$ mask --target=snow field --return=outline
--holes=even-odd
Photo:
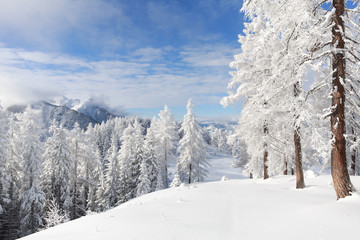
[[[172,239],[181,240],[197,239],[195,240],[242,239],[260,240],[267,239],[349,239],[354,237],[360,218],[360,198],[359,194],[337,201],[331,182],[331,176],[320,176],[305,179],[307,186],[304,190],[295,190],[295,176],[278,176],[264,181],[260,179],[253,180],[249,179],[233,180],[185,185],[144,195],[106,212],[81,218],[23,238],[27,240],[70,239],[134,239],[142,240],[146,239],[167,240]],[[351,177],[355,187],[360,187],[360,177]]]

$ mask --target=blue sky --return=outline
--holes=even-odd
[[[184,113],[187,100],[191,97],[195,105],[197,116],[204,118],[216,118],[233,117],[240,114],[240,104],[232,108],[224,109],[218,104],[221,97],[226,95],[226,87],[230,79],[228,66],[234,55],[240,51],[240,45],[237,41],[237,35],[243,31],[243,15],[238,12],[242,5],[242,0],[128,0],[0,0],[0,93],[0,98],[4,106],[50,98],[61,95],[71,98],[85,99],[94,96],[114,107],[124,108],[127,112],[148,117],[155,115],[166,103],[178,119]]]

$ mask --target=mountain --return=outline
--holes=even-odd
[[[104,122],[112,118],[119,117],[124,117],[125,115],[123,112],[118,114],[112,113],[115,111],[113,110],[107,110],[110,108],[104,105],[106,104],[104,104],[96,101],[92,98],[90,98],[85,101],[76,105],[73,106],[72,109],[90,117],[99,123]]]
[[[72,129],[77,121],[82,129],[86,129],[90,123],[93,124],[105,122],[112,118],[125,116],[124,112],[119,111],[118,110],[119,114],[115,114],[116,110],[107,110],[111,109],[104,104],[102,104],[97,102],[91,98],[83,102],[78,99],[69,99],[63,96],[61,97],[55,98],[48,101],[41,101],[30,105],[32,108],[42,110],[43,116],[43,120],[46,127],[50,126],[53,120],[55,120],[60,124],[62,124],[65,128]],[[13,105],[8,108],[8,110],[14,113],[25,111],[26,105]]]
[[[42,116],[46,129],[50,126],[54,120],[60,125],[61,123],[65,128],[72,129],[76,123],[77,122],[82,129],[86,129],[90,123],[94,125],[94,124],[99,123],[87,115],[78,112],[74,110],[68,108],[64,106],[57,106],[44,101],[39,102],[30,105],[33,109],[42,110]],[[26,106],[22,105],[15,105],[8,108],[8,111],[15,113],[21,112],[25,110]]]

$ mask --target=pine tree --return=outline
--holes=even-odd
[[[180,178],[180,174],[179,176],[178,171],[176,171],[174,175],[174,178],[172,182],[171,183],[170,187],[177,187],[181,185],[182,183]]]
[[[6,207],[6,212],[4,213],[5,225],[5,239],[15,239],[19,236],[20,226],[20,198],[19,200],[21,185],[21,166],[20,168],[21,160],[21,146],[20,141],[21,137],[19,134],[19,126],[14,120],[15,116],[11,115],[10,118],[8,135],[7,139],[9,139],[8,148],[8,159],[6,163],[6,169],[10,178],[8,190],[8,196],[9,202]]]
[[[149,179],[149,174],[148,169],[146,163],[146,159],[143,159],[143,160],[140,165],[140,169],[139,182],[137,186],[137,196],[141,196],[142,195],[150,192],[151,190],[151,182]]]
[[[183,132],[183,137],[180,141],[178,151],[180,155],[177,160],[177,172],[180,176],[182,182],[190,183],[203,181],[207,174],[207,169],[209,165],[206,159],[207,152],[206,151],[207,146],[205,141],[203,138],[203,132],[201,128],[195,120],[195,117],[193,113],[193,104],[190,98],[187,105],[187,113],[184,117],[184,120],[181,127],[179,131]]]
[[[132,189],[131,168],[131,162],[134,157],[134,153],[135,139],[135,132],[133,124],[129,123],[127,127],[124,131],[123,135],[120,139],[122,143],[121,148],[118,155],[119,159],[120,169],[120,185],[119,187],[120,191],[120,195],[119,204],[126,202],[132,198]]]
[[[83,136],[84,140],[82,152],[83,158],[81,159],[80,166],[81,164],[80,172],[83,188],[83,197],[85,201],[86,210],[91,212],[95,212],[98,210],[96,204],[96,192],[100,177],[102,172],[102,168],[100,160],[100,153],[96,141],[96,137],[94,129],[90,123],[87,130]]]
[[[158,127],[157,129],[157,133],[156,137],[158,141],[157,150],[158,154],[157,154],[160,161],[160,169],[162,174],[163,184],[165,188],[168,188],[168,172],[167,167],[169,159],[173,156],[173,152],[175,148],[174,141],[178,138],[176,132],[176,123],[171,115],[169,109],[165,105],[164,110],[160,111],[159,115],[159,119],[157,122]]]
[[[75,123],[72,132],[67,132],[68,136],[67,138],[69,139],[71,143],[70,147],[72,162],[71,168],[70,195],[71,196],[70,217],[71,220],[76,219],[82,216],[86,215],[86,209],[85,205],[86,203],[86,199],[84,195],[84,187],[81,180],[81,162],[88,160],[85,159],[87,154],[84,151],[84,138],[78,123]]]
[[[145,164],[148,170],[148,176],[150,183],[150,192],[152,192],[156,190],[158,179],[158,175],[160,172],[159,164],[157,155],[156,154],[156,147],[157,141],[156,137],[157,121],[154,117],[151,122],[151,125],[147,130],[146,138],[144,144],[144,158]]]
[[[73,169],[73,158],[69,144],[69,140],[67,136],[66,131],[62,126],[58,127],[56,126],[56,122],[53,122],[50,128],[50,132],[53,135],[47,139],[45,145],[46,148],[44,156],[45,160],[44,165],[44,176],[43,174],[44,187],[48,200],[54,199],[59,206],[65,213],[70,218],[70,208],[72,204],[71,191],[71,184]]]
[[[118,153],[119,145],[118,141],[117,136],[114,132],[112,136],[111,146],[108,151],[107,156],[107,168],[105,178],[105,185],[104,187],[105,191],[104,195],[105,207],[107,209],[111,208],[115,206],[119,200],[119,191],[118,187],[120,184],[119,180],[120,170],[120,166],[118,160]]]
[[[0,107],[0,238],[6,238],[9,230],[9,226],[7,226],[7,217],[6,213],[8,210],[7,208],[10,202],[9,194],[10,180],[9,172],[7,171],[8,151],[8,133],[7,135],[8,118]]]
[[[35,232],[43,225],[42,216],[43,208],[43,204],[45,201],[45,195],[41,188],[42,163],[43,163],[42,155],[43,149],[41,141],[40,143],[41,129],[41,116],[40,111],[32,110],[29,106],[24,113],[18,116],[20,128],[19,130],[20,134],[20,138],[22,142],[20,151],[22,162],[21,164],[22,172],[20,200],[21,204],[20,209],[21,222],[20,220],[21,237]]]
[[[130,160],[130,188],[132,189],[131,194],[131,198],[133,198],[137,196],[137,192],[138,186],[140,182],[141,168],[141,163],[144,162],[144,137],[142,134],[143,130],[141,125],[137,118],[134,124],[134,144],[133,148],[134,154],[132,158]],[[148,174],[147,171],[146,166],[145,166],[143,174]]]

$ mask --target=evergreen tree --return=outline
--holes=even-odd
[[[10,178],[8,190],[8,196],[9,202],[6,206],[6,211],[4,214],[5,224],[5,228],[4,239],[15,239],[19,236],[20,228],[20,201],[19,197],[20,195],[21,183],[22,177],[20,163],[21,165],[21,146],[20,141],[21,137],[19,134],[19,125],[14,121],[14,117],[12,114],[10,117],[8,136],[7,139],[9,139],[8,146],[8,158],[5,169],[7,170],[9,178]]]
[[[198,182],[202,181],[207,174],[207,169],[209,165],[206,159],[207,152],[206,151],[207,146],[202,133],[203,131],[196,121],[193,112],[193,104],[190,98],[187,105],[187,113],[184,117],[184,120],[181,127],[179,131],[183,132],[183,137],[180,141],[178,151],[180,155],[177,160],[177,170],[181,180],[187,183]]]
[[[104,195],[105,207],[107,209],[111,208],[115,206],[119,200],[119,191],[118,186],[120,185],[119,180],[120,170],[120,166],[118,160],[118,153],[119,145],[118,141],[117,136],[114,132],[112,136],[111,146],[108,151],[107,156],[107,168],[105,178],[105,191]]]
[[[134,154],[132,158],[130,160],[130,177],[129,182],[131,190],[131,198],[132,198],[136,197],[138,193],[137,191],[139,183],[140,183],[141,169],[140,167],[142,162],[144,162],[144,170],[143,174],[149,175],[148,174],[144,160],[144,136],[142,135],[143,129],[140,123],[137,118],[134,124],[134,144],[133,148]]]
[[[7,135],[8,118],[0,107],[0,238],[6,238],[8,233],[7,218],[6,213],[8,209],[7,208],[10,202],[9,194],[10,180],[9,171],[7,171],[7,164],[8,156],[8,133]]]
[[[132,191],[131,186],[132,185],[130,161],[134,158],[135,132],[133,124],[129,123],[123,134],[121,138],[122,145],[118,155],[119,159],[120,169],[120,187],[119,185],[120,192],[120,196],[119,203],[123,203],[131,199],[132,195]]]
[[[158,175],[160,172],[159,164],[157,155],[156,154],[156,143],[157,145],[156,137],[157,121],[154,117],[151,122],[151,125],[147,130],[146,138],[144,144],[144,158],[145,164],[148,170],[148,177],[150,181],[150,192],[151,192],[155,191],[157,184],[158,179]]]
[[[96,141],[96,137],[94,129],[91,124],[89,125],[86,132],[82,135],[84,140],[82,152],[83,158],[81,158],[81,163],[80,174],[83,187],[83,197],[85,201],[86,210],[92,212],[97,211],[96,200],[96,195],[97,187],[99,183],[102,172],[102,168],[100,160],[100,153]]]
[[[80,217],[86,215],[86,209],[85,205],[86,203],[86,199],[84,195],[84,187],[81,180],[81,163],[86,160],[86,155],[87,155],[84,151],[84,138],[78,123],[75,123],[72,131],[68,132],[68,138],[71,143],[70,147],[72,162],[71,168],[70,185],[71,204],[70,209],[70,219],[72,220]]]
[[[140,165],[140,169],[139,182],[137,188],[137,196],[141,196],[142,195],[150,192],[151,190],[151,181],[149,180],[149,176],[148,169],[146,163],[146,159],[143,159],[143,160]]]
[[[160,170],[162,174],[163,184],[166,189],[168,186],[168,172],[167,168],[169,159],[173,156],[173,152],[175,148],[174,141],[178,138],[176,132],[176,123],[171,115],[169,109],[165,104],[164,110],[160,111],[159,115],[159,119],[157,122],[157,133],[156,137],[158,142],[157,147],[157,155],[159,159],[160,163]]]
[[[21,236],[23,236],[36,232],[39,228],[43,226],[42,216],[43,208],[43,204],[45,201],[45,195],[41,188],[41,181],[43,157],[42,159],[43,146],[40,141],[41,133],[41,113],[28,107],[23,114],[18,115],[20,128],[19,130],[20,138],[22,142],[20,150],[21,155],[20,156],[22,160],[21,165],[22,172],[20,200],[21,205],[20,208],[20,213],[21,219],[20,224]]]
[[[44,187],[48,200],[54,199],[59,206],[65,213],[70,218],[70,207],[72,206],[71,189],[70,185],[72,180],[73,168],[73,157],[71,153],[71,149],[69,145],[69,140],[67,136],[66,130],[61,127],[63,126],[57,127],[54,121],[50,128],[50,132],[52,135],[46,141],[45,146],[46,148],[44,156],[45,160],[44,165],[44,176],[43,174]]]

